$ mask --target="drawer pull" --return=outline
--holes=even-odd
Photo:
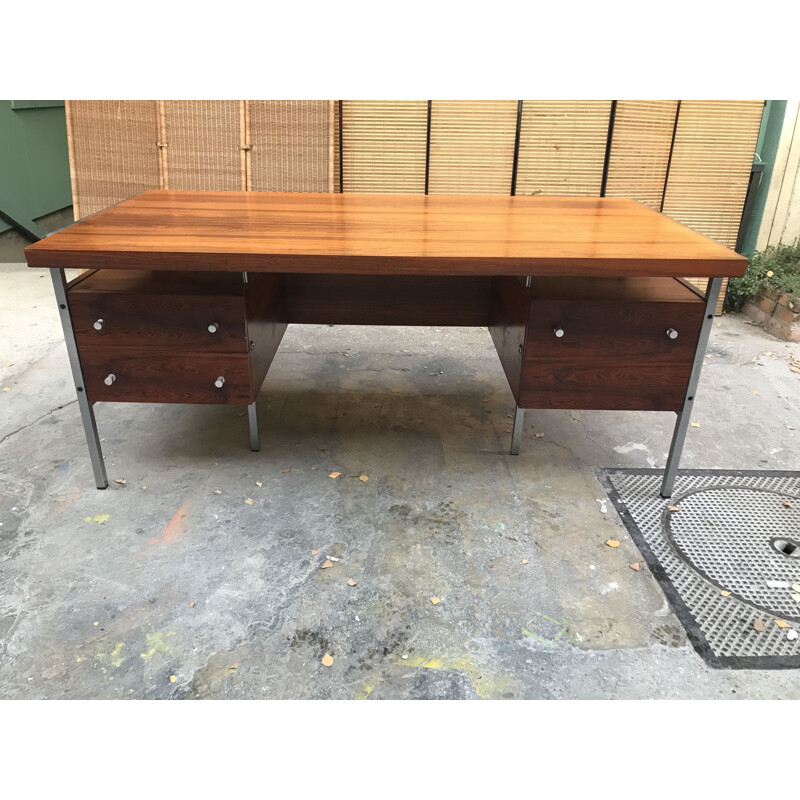
[[[102,318],[97,320],[93,323],[93,328],[98,331],[102,329],[104,325],[104,321]]]
[[[561,326],[557,326],[552,330],[554,330],[554,334],[557,338],[561,338],[563,337],[565,332]]]
[[[116,380],[116,375],[112,373],[111,373],[104,379],[104,383],[109,386],[113,384]]]
[[[212,322],[212,323],[208,325],[208,331],[211,333],[216,333],[219,327],[219,323],[217,322]]]
[[[672,340],[676,339],[678,336],[678,332],[673,328],[668,328],[666,332],[667,337]]]
[[[225,378],[223,376],[219,376],[215,381],[214,385],[218,388],[222,388],[225,382]]]

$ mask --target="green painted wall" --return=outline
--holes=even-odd
[[[52,105],[52,101],[36,101],[37,105],[31,105],[31,101],[0,100],[0,209],[16,219],[33,220],[72,205],[64,108]],[[0,219],[0,233],[9,227]]]

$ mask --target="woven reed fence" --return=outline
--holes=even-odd
[[[736,244],[764,103],[757,101],[240,101],[66,101],[67,123],[75,218],[81,218],[150,188],[212,190],[616,196],[632,198],[732,248]]]

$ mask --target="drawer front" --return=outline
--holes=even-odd
[[[574,302],[558,300],[533,300],[531,304],[522,374],[521,407],[533,408],[597,409],[616,410],[681,410],[689,379],[704,312],[701,302]],[[677,332],[677,339],[667,335],[670,329]],[[555,328],[563,330],[563,337],[556,336]]]
[[[254,401],[249,354],[180,352],[173,348],[122,348],[82,347],[79,352],[89,401],[177,403],[248,404]],[[220,378],[225,379],[219,388],[214,383]]]
[[[147,346],[160,347],[166,345],[206,351],[247,353],[248,349],[244,302],[243,296],[229,296],[77,291],[69,294],[71,313],[79,346],[115,346],[126,347]]]

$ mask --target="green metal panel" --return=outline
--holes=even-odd
[[[51,105],[12,108],[12,103],[51,103],[60,101],[20,101],[0,100],[0,211],[26,225],[32,221],[72,204],[66,133],[65,108]],[[9,226],[0,221],[0,232],[7,230]]]
[[[756,154],[764,164],[764,168],[760,184],[756,193],[751,215],[743,243],[742,254],[749,257],[753,254],[764,210],[767,195],[774,168],[787,103],[784,99],[767,101],[762,121],[756,150]]]

